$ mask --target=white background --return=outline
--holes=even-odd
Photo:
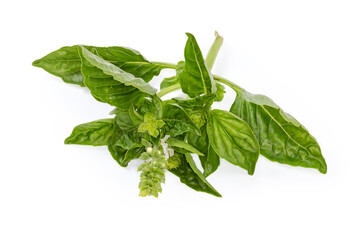
[[[0,6],[1,45],[0,56],[1,107],[0,170],[0,239],[241,239],[360,239],[359,229],[360,201],[359,193],[360,173],[359,139],[360,21],[359,1],[304,0],[300,1],[153,1],[64,1],[1,1]],[[139,174],[136,169],[140,162],[134,161],[126,168],[122,168],[113,160],[105,147],[73,146],[64,145],[63,141],[77,124],[107,117],[112,107],[95,101],[86,89],[66,84],[43,70],[31,66],[31,62],[62,46],[80,44],[104,46],[117,45],[135,48],[151,61],[176,62],[183,59],[183,50],[186,40],[185,32],[194,33],[205,55],[212,42],[214,29],[224,36],[225,41],[212,72],[228,78],[251,92],[266,94],[301,122],[318,140],[328,165],[328,172],[325,176],[315,170],[285,166],[260,157],[254,176],[247,175],[245,171],[222,160],[219,170],[207,178],[224,197],[220,198],[194,191],[181,183],[175,176],[168,174],[161,196],[144,198],[138,197]],[[215,108],[228,109],[235,96],[228,88],[228,94],[222,104],[215,104]],[[162,77],[172,74],[171,70],[162,72]],[[153,82],[158,86],[160,77]]]

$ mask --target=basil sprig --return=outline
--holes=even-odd
[[[139,159],[144,162],[137,169],[141,171],[139,187],[141,196],[157,196],[162,190],[162,185],[165,181],[165,175],[168,171],[179,177],[181,182],[193,189],[221,197],[220,193],[205,179],[218,169],[221,158],[247,171],[250,176],[254,174],[257,161],[260,154],[272,161],[290,165],[317,169],[322,173],[326,173],[327,167],[319,145],[313,136],[293,117],[284,111],[267,96],[251,94],[227,79],[212,74],[211,70],[224,39],[216,33],[216,38],[205,60],[194,36],[188,32],[184,53],[184,61],[174,64],[147,61],[138,51],[124,47],[101,47],[78,45],[61,48],[33,62],[34,66],[39,67],[69,83],[88,88],[92,96],[97,100],[115,107],[111,114],[112,118],[101,119],[76,126],[69,137],[65,139],[65,144],[74,144],[98,146],[107,146],[111,155],[121,166],[125,167],[134,159]],[[237,96],[229,111],[210,108],[214,101],[222,101],[225,91],[223,84],[228,86],[236,92]],[[163,79],[160,92],[148,83],[165,68],[176,69],[174,76]],[[164,101],[160,99],[165,95],[180,88],[189,97],[183,98],[174,98]],[[196,154],[199,158],[204,171],[200,171],[193,158]]]

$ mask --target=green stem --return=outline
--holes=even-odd
[[[178,89],[180,89],[180,84],[178,83],[175,84],[170,86],[163,89],[157,93],[158,97],[160,98],[168,93],[169,93]]]
[[[214,79],[215,80],[220,83],[222,83],[230,87],[235,91],[238,92],[242,92],[241,87],[227,79],[217,75],[213,75]],[[169,93],[176,90],[180,89],[180,84],[178,83],[163,89],[159,92],[157,94],[160,98]]]
[[[226,85],[230,87],[235,91],[239,92],[243,91],[241,89],[241,87],[227,79],[220,76],[214,75],[213,74],[214,80],[215,80]]]
[[[160,67],[165,68],[176,69],[176,64],[169,63],[163,62],[151,62],[152,64]]]
[[[214,64],[219,51],[223,43],[223,37],[221,37],[215,30],[215,37],[216,37],[207,55],[206,60],[205,60],[209,70],[211,71],[212,68]]]

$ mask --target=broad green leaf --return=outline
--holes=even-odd
[[[139,101],[143,97],[147,96],[147,94],[134,87],[126,85],[114,79],[113,77],[106,74],[100,69],[94,66],[84,57],[82,59],[82,68],[81,66],[82,73],[85,79],[84,82],[89,89],[91,93],[95,98],[95,99],[100,100],[118,108],[119,109],[127,112],[132,103],[133,104]]]
[[[215,94],[211,94],[207,95],[191,98],[190,99],[186,98],[173,98],[170,100],[176,103],[185,108],[191,109],[194,110],[200,109],[209,108],[216,96]]]
[[[136,129],[138,125],[132,121],[131,116],[130,118],[129,112],[125,111],[119,111],[116,116],[115,118],[117,126],[123,131],[132,131]]]
[[[155,76],[159,75],[160,72],[164,67],[160,65],[156,64],[150,62],[146,59],[137,51],[133,49],[124,47],[95,47],[89,48],[85,46],[88,50],[93,52],[97,55],[104,59],[108,62],[110,62],[120,68],[126,72],[130,73],[136,77],[144,80],[148,82]]]
[[[129,109],[129,116],[132,122],[133,122],[138,125],[139,124],[143,122],[144,121],[144,117],[137,112],[133,104],[132,104]]]
[[[65,139],[65,144],[70,144],[89,145],[98,146],[107,145],[110,138],[111,138],[112,134],[113,125],[114,119],[102,119],[95,121],[86,123],[76,126],[69,137]]]
[[[127,86],[131,86],[147,94],[151,95],[155,95],[157,91],[156,89],[152,87],[141,78],[138,78],[131,74],[125,71],[111,63],[108,62],[102,58],[88,51],[85,47],[81,47],[82,55],[87,61],[89,63],[93,66],[101,70],[105,74],[112,77],[115,80]]]
[[[124,137],[127,133],[120,129],[118,125],[114,122],[112,135],[108,143],[108,149],[114,159],[118,162],[120,166],[125,167],[126,167],[131,160],[134,159],[138,158],[143,151],[145,151],[143,147],[134,146],[128,150],[123,148],[119,144],[119,140]]]
[[[209,111],[216,95],[214,94],[208,94],[210,95],[205,95],[198,97],[187,99],[175,98],[171,99],[171,101],[177,104],[187,115],[193,123],[197,128],[200,132],[200,128],[206,123],[207,116],[208,118]]]
[[[188,133],[188,138],[187,136],[188,143],[195,147],[205,155],[203,156],[199,156],[200,161],[202,166],[204,170],[204,176],[207,177],[211,174],[216,171],[220,163],[220,159],[216,152],[215,152],[211,146],[207,135],[206,129],[205,125],[201,130],[201,136],[195,134],[191,132]]]
[[[42,68],[51,74],[62,78],[64,82],[68,83],[75,84],[82,86],[85,86],[83,82],[83,77],[81,73],[81,60],[78,51],[77,46],[67,46],[59,49],[55,51],[50,53],[42,58],[34,61],[31,65]]]
[[[180,178],[180,181],[196,191],[200,191],[208,193],[221,198],[221,194],[216,191],[210,184],[202,174],[198,168],[196,166],[190,154],[186,154],[186,159],[184,154],[181,158],[181,163],[178,167],[174,169],[170,169],[169,171]]]
[[[190,124],[183,122],[180,120],[170,119],[172,120],[165,119],[164,120],[166,124],[165,127],[168,133],[171,137],[175,137],[191,131],[196,131],[194,127]]]
[[[174,147],[175,147],[186,150],[187,152],[192,153],[198,154],[199,156],[203,156],[204,154],[198,150],[193,146],[188,143],[185,142],[181,140],[174,138],[168,138],[166,142],[169,146]]]
[[[123,165],[127,166],[130,161],[136,159],[138,159],[140,156],[145,150],[145,148],[143,147],[134,147],[126,151],[125,156],[122,162]]]
[[[198,134],[200,134],[200,132],[196,125],[192,120],[190,116],[186,111],[186,110],[179,105],[170,101],[165,101],[163,105],[163,119],[162,119],[166,124],[167,129],[168,127],[168,131],[172,137],[174,137],[182,134],[189,131],[193,131]]]
[[[229,112],[221,110],[212,110],[210,113],[210,117],[207,124],[207,132],[211,146],[218,155],[228,161],[247,170],[249,175],[253,175],[256,163],[259,156],[259,146],[257,140],[248,124],[235,115]]]
[[[132,74],[136,77],[142,78],[147,82],[151,80],[153,77],[158,75],[163,67],[149,62],[137,51],[129,48],[121,47],[105,47],[83,46],[90,51],[94,52],[101,57],[119,67],[123,70]],[[40,59],[33,62],[33,66],[39,67],[54,75],[62,78],[64,82],[85,86],[83,82],[84,78],[81,72],[81,59],[78,52],[78,45],[73,46],[66,46],[52,52]]]
[[[109,140],[108,145],[108,149],[112,156],[118,163],[120,166],[125,167],[128,165],[124,163],[125,154],[127,150],[117,145],[116,144],[118,140],[122,137],[124,133],[123,132],[118,126],[115,122],[113,125],[113,130],[111,138]]]
[[[185,48],[184,54],[185,58],[185,65],[183,70],[179,75],[179,80],[181,87],[182,91],[187,94],[191,97],[195,97],[203,94],[207,95],[208,94],[215,93],[216,87],[212,76],[204,60],[203,56],[194,36],[190,33],[186,33],[188,38]]]
[[[322,173],[326,173],[327,167],[324,157],[322,155],[320,147],[314,137],[292,116],[285,112],[268,97],[261,95],[254,95],[242,89],[237,91],[237,96],[232,106],[230,111],[244,120],[249,124],[258,140],[260,145],[260,153],[270,160],[281,163],[288,164],[294,166],[299,166],[318,169]]]
[[[149,112],[154,114],[158,119],[162,118],[163,112],[163,105],[162,101],[157,95],[153,95],[153,96],[142,98],[138,101],[136,105],[138,110],[141,115],[144,115]]]
[[[127,149],[127,150],[131,149],[135,147],[142,147],[141,141],[138,136],[137,136],[135,131],[131,132],[128,132],[123,134],[115,144],[117,146],[119,146],[123,148],[123,149]]]

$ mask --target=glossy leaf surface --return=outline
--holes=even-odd
[[[199,156],[200,161],[204,171],[203,176],[207,177],[212,173],[216,171],[220,163],[220,159],[216,152],[213,149],[209,141],[206,130],[206,129],[205,125],[201,130],[201,136],[195,134],[191,132],[188,133],[188,138],[187,136],[188,143],[195,147],[200,151],[202,152],[204,156]]]
[[[170,138],[166,141],[169,146],[174,147],[176,147],[185,150],[190,153],[194,153],[200,155],[198,156],[203,156],[203,153],[198,150],[193,146],[190,144],[178,139],[174,138]]]
[[[91,93],[95,98],[95,99],[100,100],[118,108],[118,109],[127,111],[131,105],[139,101],[143,97],[147,95],[147,94],[132,86],[128,86],[116,80],[111,76],[106,74],[100,69],[93,65],[84,57],[82,59],[82,68],[81,66],[82,73],[85,79],[84,82],[89,89]]]
[[[34,66],[42,68],[51,74],[62,78],[64,82],[68,83],[75,84],[82,86],[85,86],[83,82],[83,77],[81,73],[81,61],[80,57],[78,53],[78,46],[67,46],[59,49],[55,51],[50,53],[42,58],[34,61],[32,64]]]
[[[186,62],[181,61],[177,63],[176,70],[176,75],[168,78],[163,79],[163,80],[160,85],[160,89],[165,89],[163,88],[169,87],[178,83],[179,83],[179,75],[182,71],[184,67],[185,63]]]
[[[200,134],[200,133],[196,125],[192,120],[190,116],[186,110],[179,105],[171,101],[168,101],[164,102],[163,120],[168,128],[169,133],[173,137],[177,136],[189,131],[193,131],[198,134]]]
[[[87,61],[89,63],[93,66],[99,69],[105,74],[112,77],[115,80],[125,85],[126,86],[131,86],[139,90],[144,93],[146,93],[150,95],[152,95],[156,94],[157,90],[143,80],[143,79],[135,77],[135,76],[127,72],[126,72],[113,64],[94,54],[89,51],[85,48],[81,46],[82,55]]]
[[[102,119],[100,120],[94,121],[86,123],[76,126],[69,137],[65,139],[65,144],[70,144],[89,145],[98,146],[107,145],[109,140],[112,136],[112,131],[114,119]]]
[[[186,154],[186,158],[185,155],[182,156],[180,165],[177,168],[168,170],[180,178],[180,181],[196,191],[200,191],[208,193],[221,198],[221,194],[216,191],[205,178],[200,171],[196,166],[190,154]]]
[[[237,91],[237,96],[232,106],[230,111],[238,116],[247,122],[253,130],[260,144],[260,150],[262,154],[270,160],[294,166],[300,166],[318,169],[322,173],[326,173],[327,167],[325,160],[322,155],[320,147],[313,136],[293,117],[285,112],[268,97],[261,95],[254,95],[242,89]]]
[[[150,81],[153,77],[158,75],[163,67],[159,65],[153,64],[147,60],[137,51],[129,48],[121,47],[104,47],[84,46],[85,48],[106,60],[119,67],[123,70],[145,80],[146,82]],[[85,86],[83,82],[84,78],[81,72],[81,59],[78,50],[78,44],[73,46],[66,46],[52,52],[40,59],[33,62],[33,66],[39,67],[54,75],[62,78],[64,82]]]
[[[215,93],[216,87],[212,76],[210,72],[207,67],[200,49],[195,38],[191,33],[187,33],[188,39],[186,44],[184,53],[185,59],[185,65],[183,70],[179,75],[179,80],[181,87],[182,91],[187,94],[191,97],[195,97],[204,94],[206,95],[211,93]]]
[[[235,115],[229,112],[221,110],[212,110],[210,113],[210,117],[207,124],[207,132],[211,145],[214,150],[220,157],[225,159],[230,162],[247,170],[250,175],[254,174],[255,167],[259,154],[259,146],[257,140],[252,131],[247,123]]]

